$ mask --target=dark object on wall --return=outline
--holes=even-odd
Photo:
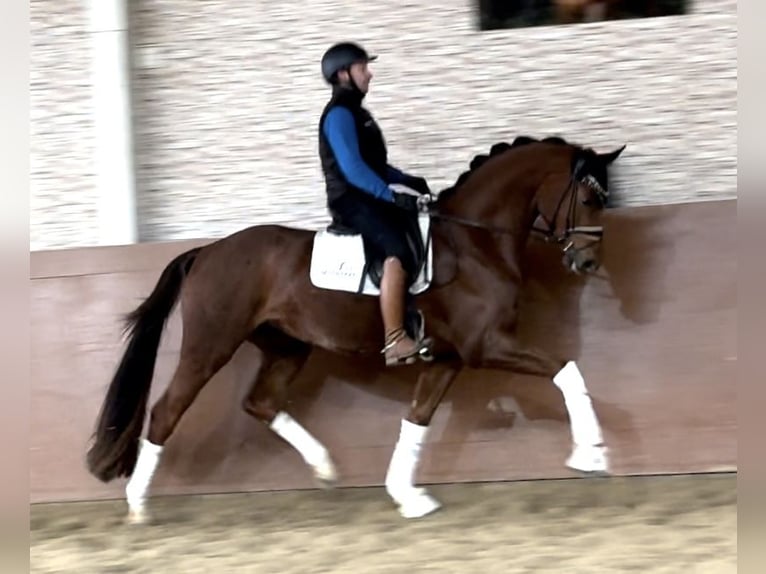
[[[564,24],[582,23],[612,20],[682,15],[688,13],[689,4],[688,0],[478,0],[479,26],[481,30],[490,30]]]

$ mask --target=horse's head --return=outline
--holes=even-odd
[[[553,170],[537,191],[535,204],[537,213],[544,225],[534,228],[542,232],[548,240],[557,242],[562,245],[564,266],[577,273],[592,273],[600,268],[600,247],[603,228],[601,222],[601,216],[609,201],[608,167],[624,150],[625,146],[608,153],[601,154],[594,151],[573,146],[565,146],[572,150],[569,169]]]
[[[562,247],[565,267],[577,273],[595,272],[600,266],[601,216],[609,200],[608,167],[626,147],[604,154],[569,143],[558,137],[548,137],[541,140],[526,136],[519,136],[510,144],[501,142],[492,146],[490,153],[477,155],[471,162],[469,170],[461,174],[456,183],[440,193],[430,210],[438,217],[465,226],[486,230],[498,237],[517,234],[518,244],[525,244],[530,228],[536,220],[543,220],[533,227],[549,240],[558,242]]]

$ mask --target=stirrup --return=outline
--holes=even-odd
[[[409,365],[415,363],[420,355],[425,361],[430,355],[430,351],[429,346],[431,342],[429,338],[425,338],[419,341],[415,341],[415,346],[412,351],[406,354],[393,357],[386,356],[385,359],[386,366],[402,365],[400,364]],[[386,338],[386,343],[381,352],[384,355],[398,343],[408,335],[403,328],[399,328],[390,332]]]

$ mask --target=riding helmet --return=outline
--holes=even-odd
[[[376,60],[377,56],[368,54],[367,51],[357,44],[350,42],[342,42],[334,45],[327,50],[323,56],[321,62],[322,73],[325,79],[329,83],[333,83],[335,75],[338,71],[345,69],[358,62],[368,62]]]

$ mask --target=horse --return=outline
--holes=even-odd
[[[319,234],[337,243],[362,240],[339,229],[307,230],[272,224],[252,226],[176,256],[163,270],[150,294],[125,317],[126,347],[104,397],[86,459],[88,471],[102,482],[129,476],[125,491],[130,524],[147,520],[146,497],[165,444],[202,388],[245,342],[255,345],[263,357],[241,408],[285,440],[300,454],[321,486],[333,486],[339,478],[328,449],[287,412],[289,387],[315,347],[380,365],[383,327],[374,288],[366,291],[317,286],[310,276]],[[409,328],[427,332],[432,341],[431,354],[421,359],[410,406],[402,420],[385,479],[385,489],[403,518],[421,518],[442,507],[426,489],[415,486],[414,477],[432,417],[461,368],[491,368],[549,378],[562,393],[570,421],[572,451],[564,464],[578,472],[609,474],[607,448],[581,372],[573,358],[555,357],[540,349],[523,347],[515,337],[518,300],[524,277],[521,256],[532,232],[561,246],[562,263],[571,273],[590,274],[599,268],[603,229],[600,218],[609,203],[608,168],[626,146],[604,154],[557,137],[537,139],[520,135],[511,144],[500,142],[475,158],[452,186],[420,202],[419,221],[426,223],[420,246],[422,268],[433,272],[423,288],[409,291],[419,321],[408,321]],[[152,407],[146,437],[141,439],[159,343],[169,315],[180,301],[183,328],[179,360],[168,387]],[[355,269],[369,280],[374,267],[368,259]]]

